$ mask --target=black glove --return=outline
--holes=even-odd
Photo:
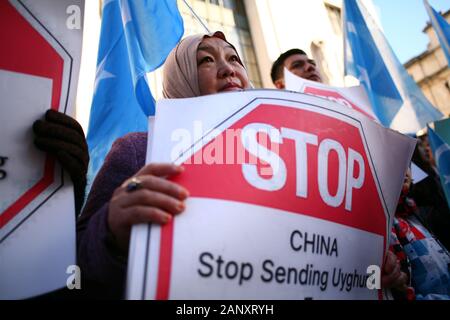
[[[87,142],[81,125],[74,119],[62,113],[50,109],[46,112],[44,120],[38,120],[34,122],[33,129],[35,136],[34,144],[41,150],[55,156],[62,166],[69,174],[73,182],[74,186],[75,203],[76,215],[78,216],[83,204],[85,193],[87,169],[88,169],[89,157]]]

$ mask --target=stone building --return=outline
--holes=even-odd
[[[412,76],[430,102],[443,113],[446,117],[450,117],[450,69],[447,61],[436,34],[432,26],[428,23],[423,31],[429,37],[429,42],[426,51],[408,61],[404,65],[409,74]],[[442,15],[450,22],[450,9]]]

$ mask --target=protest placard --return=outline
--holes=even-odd
[[[284,68],[284,77],[286,90],[309,94],[324,98],[337,103],[345,107],[347,107],[357,111],[363,114],[372,120],[379,122],[371,106],[370,102],[364,89],[362,86],[344,87],[334,87],[321,83],[301,78],[292,73],[288,69]]]
[[[141,225],[134,227],[131,241],[128,276],[128,299],[379,299],[379,291],[367,285],[372,269],[381,266],[388,244],[390,217],[394,214],[404,175],[414,148],[415,140],[384,128],[359,112],[330,101],[309,95],[275,90],[252,90],[245,92],[230,93],[187,99],[163,100],[158,103],[151,144],[147,157],[147,162],[174,162],[185,166],[185,172],[171,179],[186,187],[190,192],[185,212],[166,225]]]
[[[73,190],[70,179],[52,157],[37,149],[33,144],[34,136],[32,130],[33,122],[43,116],[46,110],[51,109],[74,116],[75,110],[74,106],[81,52],[83,0],[63,1],[40,0],[36,1],[1,1],[0,6],[0,40],[2,47],[0,54],[0,94],[2,101],[0,112],[0,125],[2,132],[0,139],[1,174],[0,185],[0,299],[27,298],[64,287],[69,275],[65,273],[69,266],[75,264],[75,214]]]

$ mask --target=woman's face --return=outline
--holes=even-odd
[[[246,71],[240,62],[238,55],[231,45],[219,38],[213,37],[209,38],[205,38],[200,44],[197,51],[197,66],[199,87],[201,96],[220,92],[233,91],[249,88],[249,82]]]

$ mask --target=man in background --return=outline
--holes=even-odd
[[[304,51],[300,49],[294,48],[296,49],[291,49],[281,54],[276,61],[272,64],[271,75],[272,81],[277,89],[285,89],[284,72],[284,68],[287,68],[289,71],[298,76],[305,79],[322,83],[322,78],[314,60],[310,59]]]

